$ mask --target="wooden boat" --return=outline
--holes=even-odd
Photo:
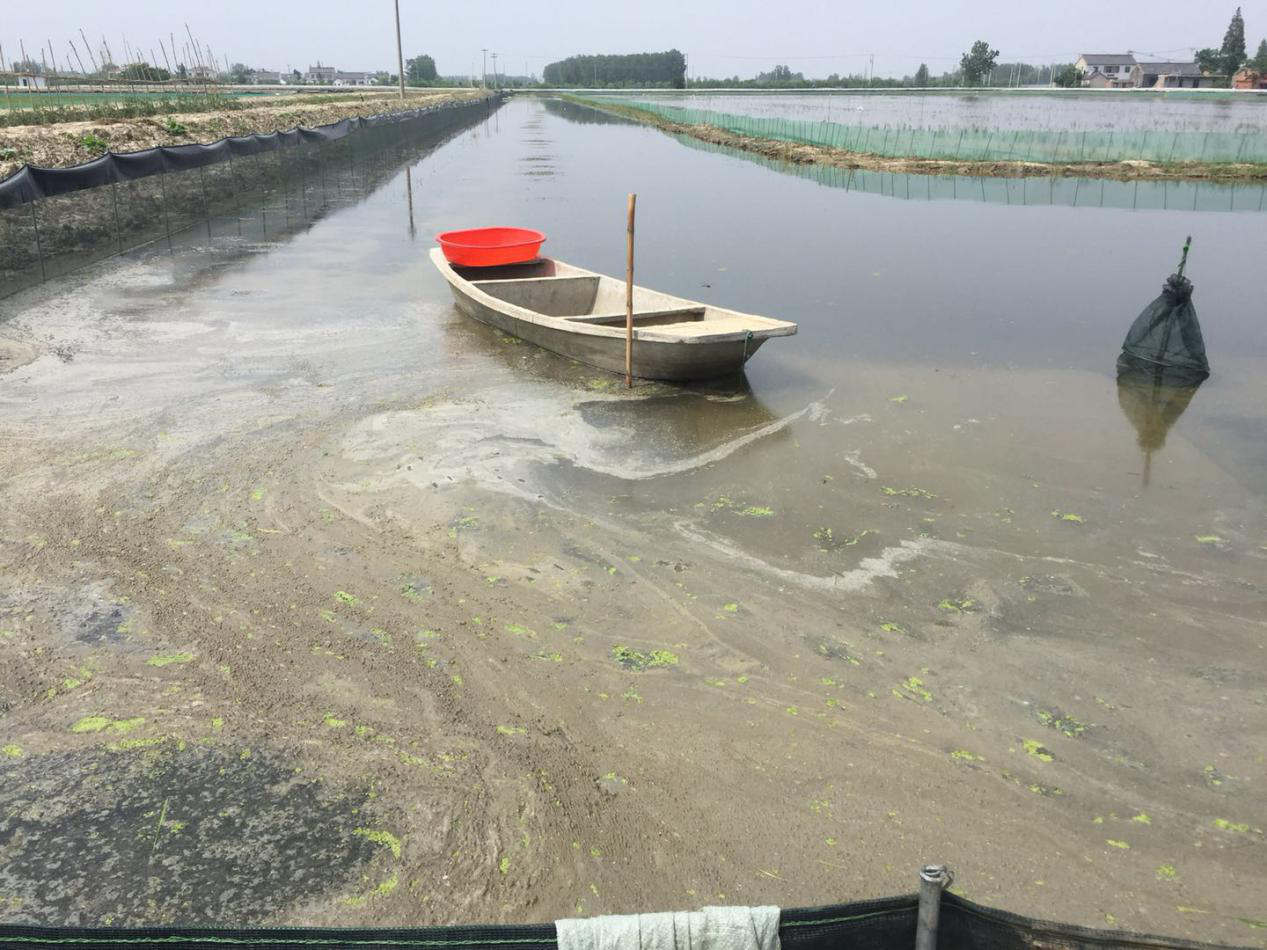
[[[439,247],[432,249],[431,259],[451,286],[458,307],[468,315],[499,330],[569,358],[615,373],[624,374],[626,337],[625,282],[548,258],[504,266],[472,268],[449,264]],[[737,373],[768,338],[796,334],[796,323],[737,312],[634,286],[633,376],[646,379],[667,380],[709,379]]]

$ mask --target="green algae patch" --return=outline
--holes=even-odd
[[[139,737],[137,738],[127,739],[107,744],[106,748],[112,751],[128,751],[143,748],[148,748],[160,745],[166,741],[166,737],[153,737],[145,738]]]
[[[1169,881],[1177,880],[1178,876],[1175,867],[1170,864],[1161,864],[1156,870],[1156,876],[1158,880]]]
[[[192,662],[195,658],[193,654],[189,652],[180,652],[171,654],[158,655],[151,657],[146,661],[149,666],[160,668],[175,664],[186,664]]]
[[[737,613],[739,609],[739,604],[736,602],[729,602],[723,605],[722,610],[729,613]]]
[[[555,651],[539,651],[533,655],[533,659],[543,660],[551,662],[559,663],[563,662],[563,655]]]
[[[1220,536],[1214,535],[1194,535],[1194,540],[1203,545],[1218,545],[1224,542]]]
[[[891,497],[914,497],[932,500],[938,497],[935,493],[923,488],[915,486],[904,488],[896,488],[886,485],[881,487],[882,494]]]
[[[825,551],[830,551],[857,545],[866,537],[878,533],[871,529],[866,529],[852,536],[836,536],[832,528],[828,527],[821,527],[813,531],[812,536],[819,548]]]
[[[933,700],[933,694],[925,688],[924,682],[921,678],[914,676],[909,676],[901,683],[900,690],[894,689],[895,695],[904,698],[916,698],[930,704]]]
[[[1222,818],[1218,818],[1213,821],[1214,826],[1222,830],[1240,833],[1246,833],[1250,831],[1250,827],[1248,824],[1232,822]]]
[[[951,612],[960,613],[975,612],[980,609],[979,604],[975,599],[968,597],[950,597],[944,599],[937,604],[937,608]]]
[[[1061,512],[1057,510],[1050,511],[1052,517],[1060,521],[1070,523],[1080,524],[1084,523],[1083,517],[1077,514],[1069,512]]]
[[[1055,759],[1053,753],[1042,744],[1036,740],[1028,739],[1022,739],[1022,745],[1028,755],[1044,762],[1051,762]]]
[[[1131,846],[1125,841],[1113,839],[1106,839],[1106,844],[1112,847],[1123,850],[1129,850]]]
[[[1151,818],[1147,813],[1141,812],[1131,818],[1131,821],[1137,823],[1146,825],[1151,824]]]
[[[352,594],[345,591],[340,590],[335,592],[334,599],[343,604],[349,606],[355,606],[359,604],[359,598]]]
[[[353,834],[389,849],[395,858],[401,858],[401,841],[389,831],[361,827],[354,829]]]
[[[510,858],[504,855],[500,860],[498,866],[499,872],[503,875],[508,875],[510,868]]]
[[[17,758],[24,756],[24,751],[18,744],[8,744],[0,749],[0,753],[6,757]]]
[[[952,760],[969,763],[973,762],[984,761],[982,757],[976,755],[965,749],[955,749],[950,754]]]
[[[496,731],[499,735],[508,736],[513,736],[525,734],[526,730],[524,727],[514,726],[499,725],[496,726]]]
[[[1040,723],[1047,727],[1058,731],[1071,738],[1081,737],[1086,731],[1087,725],[1081,722],[1072,716],[1055,711],[1039,710],[1036,715]]]
[[[674,666],[680,661],[677,655],[667,650],[654,650],[647,652],[636,651],[622,645],[612,647],[612,656],[619,665],[626,669],[639,672],[651,668]]]
[[[504,626],[504,630],[512,635],[534,639],[537,637],[537,631],[518,623],[509,623]]]
[[[773,509],[767,506],[748,506],[738,511],[739,515],[745,517],[771,517],[776,513]]]
[[[901,394],[893,397],[889,397],[889,402],[900,405],[908,401],[909,395],[905,394]]]
[[[332,713],[326,713],[323,718],[323,722],[328,728],[335,729],[341,729],[346,727],[347,723],[346,721],[335,717]]]
[[[390,877],[379,884],[375,891],[376,895],[384,896],[393,892],[398,886],[399,882],[398,875],[392,874]]]
[[[1046,797],[1063,797],[1064,791],[1057,787],[1044,785],[1039,783],[1033,783],[1026,786],[1030,792]]]
[[[903,626],[894,622],[882,622],[880,625],[880,629],[885,632],[890,633],[906,634],[907,632]]]
[[[107,731],[118,734],[126,734],[136,729],[146,721],[143,717],[136,717],[120,720],[112,720],[103,716],[85,716],[70,727],[72,732],[79,733],[98,733]]]

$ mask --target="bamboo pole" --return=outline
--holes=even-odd
[[[7,82],[0,82],[3,88],[7,110],[12,108],[9,90]],[[4,72],[4,65],[5,61],[2,44],[0,44],[0,72]]]
[[[637,197],[636,193],[630,193],[628,197],[627,214],[627,268],[626,291],[626,336],[625,363],[627,388],[633,388],[632,366],[633,344],[634,248],[636,203]]]

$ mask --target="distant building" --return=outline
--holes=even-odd
[[[1232,88],[1239,90],[1252,90],[1267,89],[1267,73],[1262,73],[1251,68],[1247,67],[1240,70],[1232,77]]]
[[[195,78],[202,79],[212,79],[216,78],[216,72],[212,67],[205,65],[195,65],[189,68],[189,75]]]
[[[339,86],[366,86],[372,84],[372,74],[365,72],[348,72],[336,71],[333,75],[332,84]]]
[[[44,76],[34,75],[18,75],[17,80],[18,88],[29,89],[44,89],[48,87]]]
[[[248,82],[255,84],[283,84],[286,80],[286,75],[280,72],[267,70],[254,69],[249,72]]]
[[[1133,55],[1129,53],[1119,54],[1081,54],[1074,66],[1082,72],[1084,85],[1100,88],[1114,88],[1132,85],[1131,78],[1132,71],[1137,64]]]
[[[1132,85],[1138,88],[1156,89],[1175,88],[1200,88],[1214,85],[1213,79],[1205,76],[1196,62],[1149,62],[1136,64],[1132,72]]]
[[[320,84],[329,85],[334,83],[336,69],[331,66],[324,66],[319,63],[315,66],[309,66],[303,78],[306,83]]]

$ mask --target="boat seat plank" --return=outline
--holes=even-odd
[[[635,310],[633,314],[633,322],[635,326],[643,327],[685,323],[694,324],[704,320],[705,307],[694,307],[653,310]],[[625,312],[614,313],[594,314],[567,317],[567,321],[594,325],[626,325],[626,316]]]

